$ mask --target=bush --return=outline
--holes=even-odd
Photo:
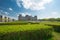
[[[38,30],[28,31],[20,32],[20,33],[21,38],[20,36],[21,40],[47,40],[51,38],[52,37],[52,33],[51,29],[42,29]]]
[[[25,25],[29,23],[16,23],[10,22],[12,23],[0,23],[0,25]]]
[[[23,25],[20,25],[20,23],[13,22],[15,23],[4,23],[4,25],[5,26],[0,26],[0,40],[47,40],[51,38],[52,36],[52,28],[49,26],[47,26],[43,24],[35,24],[33,25],[28,23],[27,21],[26,25],[27,24],[26,26],[24,22]],[[1,24],[3,25],[3,23]],[[21,24],[22,24],[22,23],[21,22]],[[11,24],[12,24],[12,25],[11,26]],[[13,24],[14,24],[14,25],[13,26]],[[15,25],[16,24],[18,25]]]
[[[53,25],[53,27],[54,31],[60,33],[60,25]]]
[[[47,40],[51,38],[52,36],[52,30],[50,29],[39,29],[41,30],[37,30],[25,31],[13,32],[2,35],[0,35],[0,40]]]
[[[31,24],[39,24],[39,22],[28,22]]]
[[[56,32],[60,33],[60,25],[51,24],[47,24],[45,25],[52,26],[53,30]]]

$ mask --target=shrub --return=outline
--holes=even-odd
[[[0,23],[0,25],[25,25],[29,23],[16,23],[10,22],[12,23]]]
[[[51,24],[47,24],[45,25],[52,26],[53,30],[56,32],[60,33],[60,25]]]
[[[0,26],[0,40],[47,40],[51,38],[52,36],[52,28],[49,26],[47,26],[43,24],[34,24],[34,25],[26,23],[28,24],[26,25],[20,25],[20,22],[19,25],[11,25],[8,23],[7,22],[4,26]],[[12,24],[13,24],[13,23],[12,22]],[[7,26],[7,24],[8,24],[8,25]]]
[[[51,38],[52,37],[52,33],[51,29],[41,29],[39,30],[27,31],[22,31],[20,32],[20,36],[21,40],[47,40]]]

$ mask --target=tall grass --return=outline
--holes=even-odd
[[[0,40],[47,40],[51,38],[52,36],[52,27],[44,25],[45,24],[39,24],[41,23],[37,24],[35,23],[29,24],[29,23],[25,25],[25,22],[24,25],[20,25],[22,24],[20,22],[19,25],[7,25],[10,24],[15,24],[13,23],[6,23],[8,24],[4,23],[4,25],[0,25]],[[16,24],[17,24],[17,23],[16,22]],[[6,25],[5,26],[5,24],[6,24]]]

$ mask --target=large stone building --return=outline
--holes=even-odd
[[[33,17],[28,15],[24,16],[22,16],[21,13],[18,17],[18,20],[21,21],[37,21],[37,16],[35,16]]]
[[[12,19],[9,17],[2,15],[0,15],[0,22],[11,22],[15,20],[13,19]]]

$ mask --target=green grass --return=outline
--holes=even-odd
[[[58,21],[54,22],[53,20],[53,22],[49,22],[48,21],[44,22],[40,22],[42,23],[49,26],[52,26],[53,30],[53,37],[54,35],[53,40],[60,40],[60,22],[56,22]]]
[[[9,32],[16,31],[20,31],[18,30],[23,31],[34,30],[38,30],[42,28],[44,29],[47,28],[45,29],[50,28],[52,27],[46,26],[43,24],[38,24],[40,25],[36,24],[28,24],[26,25],[1,25],[0,28],[0,32]]]
[[[55,21],[49,22],[51,21],[47,21],[43,22],[40,22],[44,24],[56,25],[60,25],[60,22]]]
[[[40,39],[44,40],[48,40],[52,35],[51,36],[52,32],[50,31],[52,31],[50,26],[47,26],[43,24],[39,23],[39,24],[34,23],[30,24],[32,23],[25,24],[25,21],[22,26],[21,23],[17,22],[16,24],[12,23],[6,23],[2,23],[2,25],[0,25],[0,40],[42,40]],[[15,25],[18,24],[20,25]],[[9,24],[10,24],[9,26],[8,24]],[[13,24],[12,26],[11,24]],[[3,26],[3,24],[4,24],[4,25]]]
[[[52,26],[53,30],[56,32],[60,33],[60,22],[45,22],[47,23],[43,22],[42,23],[46,24],[44,25]]]
[[[36,23],[36,22],[18,22],[18,21],[17,22],[9,22],[9,23],[0,23],[0,40],[55,40],[55,39],[59,40],[59,38],[60,36],[59,35],[60,35],[60,33],[59,34],[56,32],[56,30],[54,31],[54,29],[53,26],[50,26],[50,25],[60,25],[60,22],[40,22],[40,23]],[[55,28],[58,29],[58,28]],[[46,25],[47,24],[47,25]],[[57,26],[56,26],[57,27]],[[60,27],[59,28],[60,28]],[[60,30],[60,29],[59,30]],[[58,30],[57,30],[58,31]],[[55,38],[56,37],[56,38]]]
[[[60,33],[54,32],[53,33],[54,37],[52,38],[55,40],[60,40]]]

